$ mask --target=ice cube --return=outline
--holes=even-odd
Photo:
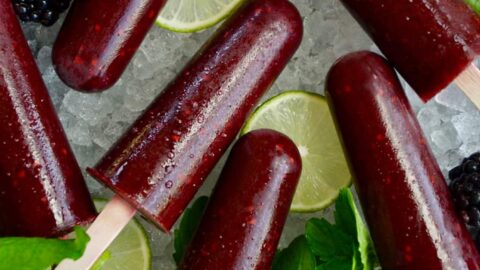
[[[454,110],[462,112],[474,112],[477,110],[473,104],[458,87],[454,83],[439,93],[435,98],[436,102]]]
[[[480,130],[480,112],[474,113],[464,113],[454,116],[451,120],[456,130],[459,135],[460,140],[465,143],[471,143],[469,142],[479,141],[480,137],[477,130]]]
[[[37,56],[37,65],[39,69],[42,74],[44,73],[46,69],[52,66],[52,62],[51,58],[52,48],[48,46],[44,46],[38,51]]]
[[[72,114],[82,119],[91,126],[94,126],[101,122],[102,118],[106,116],[113,111],[112,103],[109,99],[104,97],[100,94],[86,94],[71,90],[65,96],[63,102],[63,106]]]
[[[452,149],[458,148],[462,144],[458,137],[458,133],[451,123],[447,123],[440,126],[435,130],[431,134],[431,140],[434,145],[441,151],[440,153],[442,154]]]

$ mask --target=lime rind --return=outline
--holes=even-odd
[[[102,270],[119,269],[151,270],[152,264],[152,255],[149,238],[144,228],[140,222],[135,219],[133,219],[124,229],[107,250],[111,252],[111,258],[103,264]],[[143,268],[138,268],[138,261],[133,260],[127,261],[127,263],[122,263],[122,268],[118,268],[118,264],[113,264],[120,259],[128,258],[129,254],[134,252],[141,254],[145,263]],[[131,248],[131,241],[117,241],[127,232],[130,239],[138,239],[139,247],[134,249]],[[107,202],[105,199],[94,199],[96,209],[101,210]],[[132,263],[132,265],[128,265],[128,261]],[[140,248],[141,252],[137,252]]]
[[[331,205],[339,195],[340,189],[351,184],[351,178],[339,139],[325,98],[317,94],[298,90],[284,92],[266,101],[256,109],[241,131],[242,135],[254,129],[261,128],[270,128],[285,133],[297,144],[301,153],[308,148],[308,157],[302,158],[304,170],[291,208],[293,212],[313,212],[321,210]]]
[[[155,23],[158,26],[171,31],[182,33],[191,33],[200,31],[211,27],[217,24],[232,14],[240,7],[244,0],[179,0],[175,1],[168,1],[157,19]],[[195,17],[194,21],[189,21],[184,18],[189,16],[181,16],[182,12],[184,14],[193,13]],[[210,14],[198,14],[202,9],[210,12]],[[188,5],[188,2],[193,2],[195,5]],[[197,18],[201,16],[205,16],[202,20]],[[203,3],[203,9],[199,8]]]
[[[318,94],[305,91],[301,90],[288,90],[279,94],[268,99],[256,108],[253,112],[250,117],[247,121],[242,129],[240,134],[243,135],[250,131],[251,131],[251,126],[257,115],[263,110],[267,107],[274,106],[283,102],[283,98],[286,96],[296,95],[303,96],[309,96],[314,98],[315,99],[325,99],[324,97]]]
[[[142,252],[141,252],[145,257],[144,256],[144,261],[149,262],[144,265],[145,267],[142,269],[137,269],[139,270],[151,270],[152,266],[152,257],[150,245],[148,238],[148,236],[145,230],[141,224],[137,220],[133,220],[132,223],[136,224],[135,225],[134,227],[139,238],[144,239],[145,243],[144,245],[141,245]],[[124,252],[120,254],[112,252],[112,255],[111,260],[113,261],[117,257],[122,257],[127,256],[128,253],[131,253],[137,250],[129,250],[128,252]],[[137,268],[130,268],[128,267],[124,269],[135,269]],[[106,264],[107,266],[108,264],[108,260]],[[106,270],[108,270],[105,268],[101,268]]]

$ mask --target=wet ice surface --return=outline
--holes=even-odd
[[[84,94],[71,90],[62,83],[55,74],[50,61],[51,47],[60,26],[58,22],[53,28],[46,28],[30,25],[24,26],[30,45],[36,56],[39,66],[78,160],[82,168],[93,165],[111,145],[176,74],[210,35],[214,30],[193,34],[179,34],[153,27],[139,51],[120,81],[111,90],[97,94]],[[299,89],[317,92],[323,95],[324,77],[334,60],[349,51],[364,49],[375,49],[372,43],[337,0],[292,0],[303,14],[305,27],[305,37],[300,49],[286,69],[265,97],[265,99],[287,89]],[[407,86],[407,93],[444,173],[459,162],[462,157],[480,149],[480,139],[475,133],[480,127],[480,115],[466,97],[452,85],[427,104],[423,104],[411,89]],[[175,269],[172,257],[173,247],[171,241],[171,237],[162,233],[147,222],[143,222],[150,236],[154,262],[153,269]],[[323,212],[309,215],[293,214],[289,218],[281,243],[282,247],[303,231],[305,221],[312,216],[325,216],[331,219],[332,208]],[[107,197],[112,194],[91,178],[86,176],[91,192],[97,197]],[[223,162],[220,162],[200,191],[202,195],[209,193],[220,171]]]

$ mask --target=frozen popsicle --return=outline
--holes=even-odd
[[[350,165],[363,210],[383,269],[480,269],[480,257],[469,234],[455,213],[446,182],[432,153],[394,71],[383,57],[369,52],[356,52],[341,58],[331,69],[327,77],[326,92]]]
[[[458,77],[460,86],[478,107],[480,103],[480,76],[478,70],[471,63],[480,51],[480,17],[468,7],[464,0],[370,0],[340,0],[363,27],[383,53],[423,100],[427,101]],[[477,78],[471,81],[475,85],[468,85],[468,79],[472,76]]]
[[[166,1],[162,0],[104,0],[100,1],[92,0],[80,0],[74,2],[59,33],[53,48],[53,62],[56,70],[61,79],[72,88],[82,91],[94,92],[110,88],[120,77],[150,29]]]
[[[81,172],[70,148],[43,81],[19,24],[10,0],[0,0],[0,154],[0,236],[22,236],[53,237],[60,236],[70,231],[74,225],[87,224],[95,218],[96,213]]]
[[[303,32],[302,21],[297,9],[287,0],[247,0],[243,7],[228,20],[175,79],[146,110],[94,168],[87,170],[91,175],[115,191],[121,197],[164,231],[169,231],[202,184],[204,180],[238,133],[244,121],[259,99],[267,90],[281,72],[300,44]],[[104,210],[93,226],[101,231],[102,224],[109,216]],[[98,255],[98,250],[86,253]],[[62,269],[82,269],[71,266]],[[88,256],[82,261],[88,261]]]
[[[205,270],[216,269],[250,269],[255,270],[270,269],[297,184],[301,173],[301,158],[296,146],[289,138],[282,134],[271,130],[257,130],[245,135],[235,144],[217,183],[199,227],[179,269]]]

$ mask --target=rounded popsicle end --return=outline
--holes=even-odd
[[[73,56],[64,51],[67,50],[63,45],[60,45],[56,42],[53,49],[52,56],[52,60],[55,71],[61,80],[68,86],[73,89],[81,92],[90,93],[100,92],[111,88],[119,78],[118,76],[106,76],[94,65],[96,61],[88,61],[83,59],[79,56]]]
[[[261,156],[276,155],[283,160],[288,167],[288,174],[293,175],[290,179],[298,181],[302,168],[302,161],[300,153],[294,142],[287,136],[277,131],[269,129],[259,129],[250,132],[241,137],[234,148],[255,150],[256,153],[251,156]]]
[[[303,25],[303,21],[300,13],[294,4],[286,0],[268,0],[270,1],[257,2],[261,5],[265,5],[267,10],[271,12],[275,20],[282,21],[286,30],[286,32],[290,33],[289,37],[292,43],[297,49],[300,45],[303,38],[304,29]]]
[[[255,31],[267,33],[273,33],[277,42],[280,42],[281,39],[286,39],[283,41],[291,50],[285,50],[286,52],[291,51],[295,51],[300,45],[303,38],[303,34],[304,30],[302,17],[296,6],[287,0],[263,0],[261,1],[245,1],[245,4],[229,19],[233,24],[241,22],[244,26],[249,24],[245,23],[244,20],[257,20],[257,23],[247,27],[255,29],[251,32]],[[231,23],[226,22],[223,27],[231,27]]]
[[[327,96],[347,94],[356,89],[361,89],[360,85],[377,84],[381,83],[386,84],[398,83],[400,85],[394,70],[384,57],[369,51],[359,51],[357,52],[350,53],[338,59],[329,70],[326,79],[326,87],[325,92]]]

